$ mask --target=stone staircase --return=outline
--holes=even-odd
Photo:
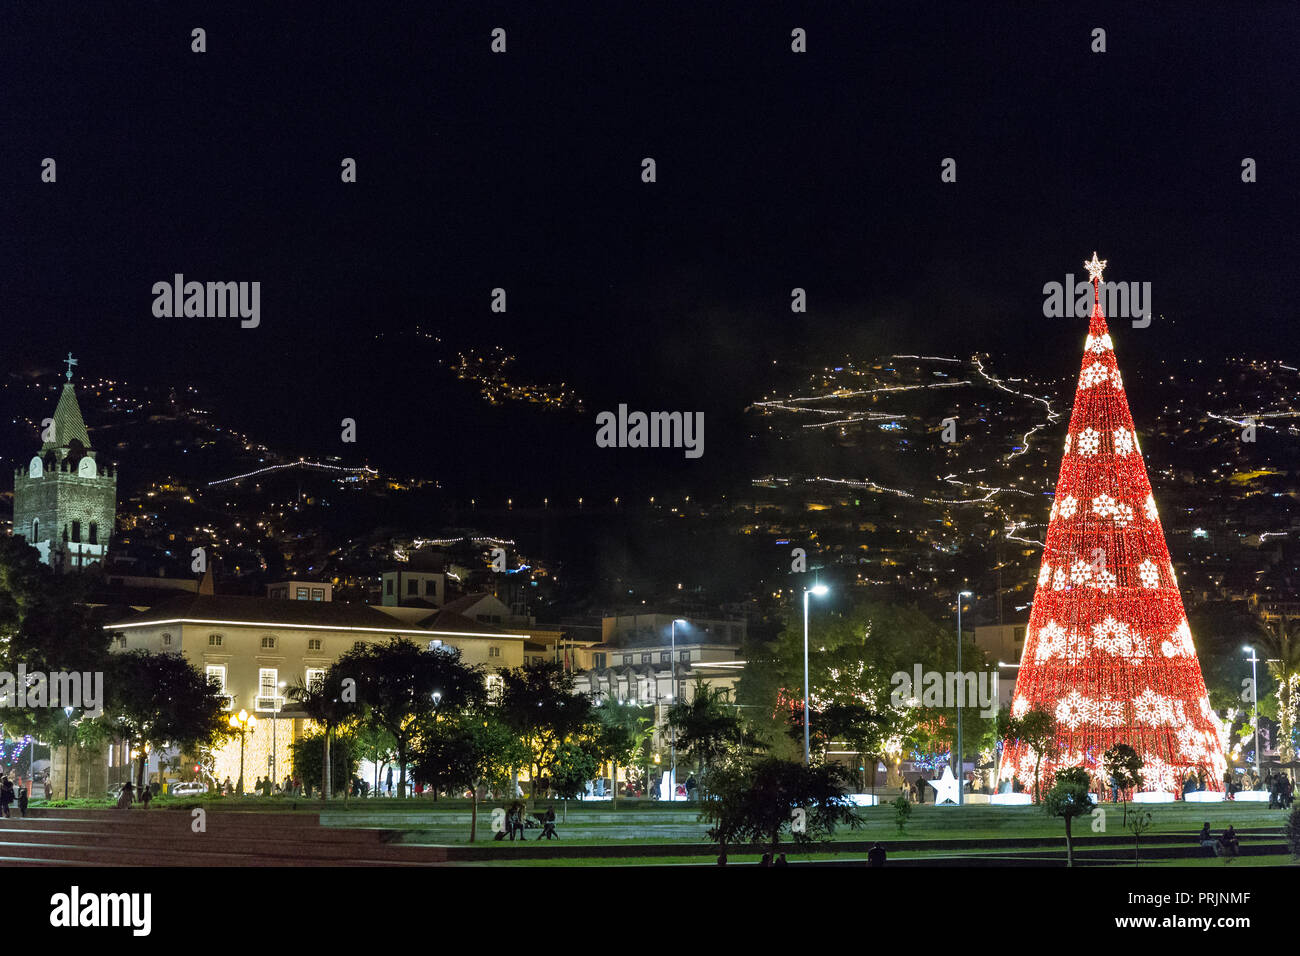
[[[392,842],[392,832],[379,829],[322,827],[317,814],[215,811],[206,813],[206,831],[194,833],[191,812],[167,810],[86,810],[33,808],[27,818],[0,819],[0,866],[54,866],[65,865],[124,867],[147,866],[414,866],[444,864],[447,852],[440,847],[406,846]]]

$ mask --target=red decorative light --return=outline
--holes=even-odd
[[[1105,788],[1102,754],[1115,743],[1128,743],[1144,758],[1144,788],[1180,792],[1188,775],[1202,770],[1207,788],[1220,791],[1226,766],[1220,724],[1212,712],[1100,302],[1101,266],[1094,255],[1088,267],[1094,286],[1094,302],[1085,351],[1012,706],[1017,717],[1035,705],[1047,708],[1057,719],[1059,757],[1042,761],[1043,778],[1065,766],[1085,766]],[[1033,754],[1014,740],[1005,746],[999,776],[1033,787]]]

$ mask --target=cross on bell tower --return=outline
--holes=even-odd
[[[72,367],[78,364],[78,360],[74,359],[70,351],[67,358],[62,363],[68,366],[68,368],[65,374],[66,379],[70,382],[73,376]]]

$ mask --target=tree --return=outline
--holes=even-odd
[[[470,841],[476,840],[478,789],[484,783],[498,784],[509,781],[510,775],[529,760],[530,755],[512,729],[503,722],[494,707],[481,707],[438,718],[436,732],[421,733],[411,755],[414,776],[419,781],[448,789],[464,787],[470,790],[472,803]]]
[[[379,794],[383,770],[395,760],[396,746],[392,735],[382,728],[377,728],[359,721],[351,734],[353,751],[360,760],[371,762],[374,768],[374,793]]]
[[[1138,854],[1141,835],[1153,826],[1153,817],[1149,810],[1138,811],[1131,817],[1126,817],[1124,825],[1135,837],[1135,866],[1139,865],[1139,859]]]
[[[902,793],[891,803],[895,810],[895,820],[899,833],[902,834],[908,821],[909,821],[913,808],[911,803],[906,793]]]
[[[334,763],[330,755],[331,738],[336,730],[345,722],[352,718],[355,712],[355,678],[345,676],[338,668],[337,663],[328,669],[321,678],[309,685],[301,681],[288,690],[287,696],[299,704],[305,714],[323,728],[320,737],[322,754],[319,765],[322,769],[321,796],[322,802],[332,797],[333,769]]]
[[[559,748],[553,765],[552,786],[556,794],[563,799],[571,799],[585,793],[587,782],[594,778],[599,769],[600,764],[593,739],[582,741],[566,740]]]
[[[1063,817],[1065,824],[1067,866],[1073,867],[1072,822],[1074,818],[1089,813],[1094,807],[1091,792],[1091,778],[1087,770],[1081,767],[1071,767],[1056,770],[1052,785],[1044,799],[1044,808],[1049,816]]]
[[[1188,772],[1207,767],[1221,774],[1225,758],[1165,537],[1101,303],[1101,261],[1095,258],[1087,264],[1094,289],[1094,299],[1066,441],[1051,509],[1012,705],[1016,709],[1041,705],[1060,715],[1056,730],[1059,754],[1096,756],[1123,738],[1140,753],[1161,754],[1161,762],[1147,765],[1148,783],[1171,791]],[[1165,712],[1179,714],[1180,743],[1172,747],[1165,721],[1135,718],[1135,673],[1141,673],[1140,688],[1158,697]],[[1021,774],[1025,741],[1009,741],[1003,761]],[[1054,755],[1044,769],[1049,773],[1061,758]]]
[[[114,655],[107,665],[105,711],[101,721],[138,753],[136,784],[143,787],[148,750],[159,751],[174,746],[189,751],[227,735],[225,699],[208,677],[177,653],[154,654],[142,649]]]
[[[600,727],[598,752],[611,763],[612,802],[616,803],[618,798],[618,770],[620,765],[629,766],[654,732],[653,708],[639,707],[610,699],[598,703],[595,710]]]
[[[313,786],[324,792],[325,786],[325,758],[328,753],[331,780],[350,780],[355,776],[358,766],[357,751],[353,737],[345,732],[335,734],[330,747],[323,746],[327,731],[323,727],[305,735],[290,744],[292,772],[302,781],[305,791],[309,796]]]
[[[1133,748],[1123,743],[1117,743],[1104,753],[1102,761],[1107,780],[1123,795],[1123,825],[1127,825],[1127,792],[1141,785],[1142,781],[1141,771],[1143,764],[1141,757]]]
[[[679,753],[695,763],[700,772],[702,790],[711,790],[710,779],[711,771],[723,757],[741,745],[744,740],[743,726],[728,698],[728,692],[721,688],[710,688],[702,681],[697,681],[691,698],[675,702],[667,711],[666,724],[676,735],[676,747]]]
[[[1018,718],[1004,711],[999,716],[999,734],[1004,740],[1017,742],[1022,752],[1028,752],[1034,758],[1034,769],[1035,803],[1041,802],[1041,766],[1044,759],[1054,759],[1058,752],[1056,721],[1054,715],[1042,705],[1035,705]]]
[[[538,777],[544,772],[552,771],[560,746],[568,739],[590,730],[593,708],[590,699],[574,691],[575,677],[556,661],[535,661],[503,672],[499,713],[521,739],[531,754],[530,771],[531,778],[530,799],[536,800]]]
[[[1266,660],[1269,675],[1273,678],[1275,706],[1270,708],[1278,724],[1279,747],[1286,760],[1294,760],[1297,699],[1297,685],[1300,681],[1300,619],[1292,618],[1267,619],[1261,616],[1255,621],[1254,642]]]
[[[367,644],[342,656],[331,669],[343,674],[356,675],[358,719],[392,736],[400,772],[399,796],[406,797],[406,780],[410,749],[422,717],[483,703],[486,694],[484,677],[480,669],[462,664],[459,650],[446,644],[428,650],[404,638],[397,638],[385,645]]]
[[[787,830],[798,845],[831,838],[837,825],[844,824],[855,829],[862,824],[854,806],[847,798],[847,771],[840,764],[826,763],[809,766],[780,758],[768,757],[721,768],[716,772],[711,798],[703,803],[700,818],[713,824],[708,833],[724,854],[730,845],[763,844],[771,854],[775,854],[783,832]]]

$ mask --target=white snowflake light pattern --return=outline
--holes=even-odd
[[[1125,428],[1119,428],[1114,430],[1113,435],[1114,449],[1116,454],[1121,456],[1131,454],[1134,449],[1134,434]]]
[[[1161,649],[1165,657],[1182,656],[1193,656],[1195,652],[1192,642],[1190,628],[1185,618],[1175,630],[1167,641],[1162,642]]]
[[[1149,559],[1145,559],[1138,567],[1141,583],[1144,588],[1155,589],[1159,584],[1159,575],[1157,566]]]
[[[1095,455],[1098,451],[1100,446],[1100,437],[1098,432],[1094,429],[1089,427],[1084,429],[1079,433],[1078,448],[1078,453],[1083,456],[1088,457]]]
[[[1058,568],[1054,573],[1052,586],[1053,590],[1059,591],[1064,589],[1066,581],[1064,569]]]
[[[1158,520],[1158,514],[1156,505],[1153,494],[1148,494],[1144,506],[1145,512],[1148,519],[1152,521]]]
[[[1111,338],[1107,332],[1098,337],[1094,337],[1090,333],[1087,337],[1085,344],[1085,349],[1099,355],[1104,351],[1113,350],[1113,346]]]
[[[1041,567],[1037,582],[1040,587],[1047,585],[1050,580],[1051,572],[1050,565],[1045,562]]]
[[[1108,592],[1115,589],[1116,585],[1116,576],[1111,572],[1103,569],[1095,573],[1089,583],[1089,586],[1100,589],[1104,592]]]
[[[1134,722],[1157,726],[1172,723],[1175,718],[1175,709],[1171,700],[1156,693],[1150,688],[1148,688],[1134,699]]]

